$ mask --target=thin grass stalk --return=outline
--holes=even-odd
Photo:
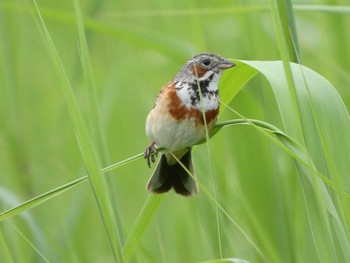
[[[211,176],[214,188],[214,196],[218,201],[218,189],[213,167],[209,142],[210,137],[206,119],[205,111],[203,103],[203,97],[202,93],[198,76],[196,67],[194,67],[195,71],[197,86],[199,93],[201,107],[202,117],[204,121],[204,125],[206,134],[206,145],[207,153],[209,161],[211,173]],[[220,217],[219,213],[219,209],[216,205],[215,211],[216,215],[216,222],[218,238],[219,248],[219,252],[220,258],[223,258],[222,240],[221,233]]]
[[[13,223],[9,222],[9,223],[11,226],[24,241],[39,255],[42,260],[48,263],[50,262],[39,249],[37,249],[35,245],[18,229]]]
[[[291,60],[289,56],[290,51],[288,49],[287,41],[284,37],[283,29],[281,25],[281,18],[276,7],[277,6],[275,1],[279,0],[270,0],[270,6],[277,39],[277,43],[278,45],[284,69],[285,76],[287,81],[289,93],[291,98],[292,105],[296,113],[295,114],[296,120],[293,124],[294,128],[289,131],[295,134],[291,134],[294,138],[300,140],[305,145],[304,138],[304,132],[302,127],[300,106],[299,105],[293,77],[290,65]],[[284,122],[285,126],[287,124]]]
[[[88,118],[89,130],[92,138],[96,147],[99,151],[101,161],[103,165],[106,165],[109,161],[108,153],[103,128],[100,111],[96,87],[96,84],[90,58],[87,40],[85,34],[84,23],[79,1],[80,0],[74,0],[75,14],[77,26],[78,35],[79,39],[79,47],[81,63],[85,80],[84,84],[87,101],[88,111]]]
[[[301,63],[300,57],[301,58],[299,46],[298,41],[297,33],[294,16],[293,11],[293,6],[291,0],[277,0],[277,6],[280,20],[283,34],[287,48],[290,60],[290,61],[300,64],[298,63]]]
[[[6,261],[6,262],[11,263],[15,263],[15,262],[11,253],[9,246],[7,244],[9,243],[7,239],[4,236],[3,225],[0,225],[0,250],[1,254]]]
[[[342,5],[335,5],[337,6],[329,5],[310,5],[304,4],[306,5],[294,5],[294,10],[298,11],[311,12],[315,12],[331,14],[332,13],[340,14],[344,14],[345,15],[350,14],[350,6]]]

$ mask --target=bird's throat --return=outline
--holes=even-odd
[[[187,83],[183,82],[180,83],[176,83],[176,90],[177,94],[181,101],[188,109],[192,108],[196,108],[202,110],[201,100],[202,100],[204,111],[210,110],[217,109],[219,106],[218,83],[220,78],[220,74],[218,73],[211,72],[211,74],[207,74],[201,78],[192,80],[192,81]]]

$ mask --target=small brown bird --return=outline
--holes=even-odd
[[[218,83],[224,70],[236,66],[232,62],[216,54],[202,53],[193,57],[186,63],[173,80],[169,82],[162,88],[157,97],[153,108],[148,115],[146,122],[146,131],[148,138],[152,141],[151,145],[146,148],[144,156],[149,166],[154,161],[157,154],[157,148],[163,148],[168,151],[162,155],[147,185],[147,191],[154,193],[163,193],[168,191],[172,188],[180,195],[188,196],[195,195],[198,191],[197,183],[175,159],[170,152],[194,175],[193,167],[191,157],[191,147],[202,140],[206,137],[206,123],[209,133],[215,124],[219,111],[219,104]],[[205,122],[203,116],[203,110],[205,117]]]

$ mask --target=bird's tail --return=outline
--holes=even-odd
[[[184,196],[188,196],[195,195],[198,191],[198,187],[195,181],[178,162],[172,165],[168,164],[166,156],[162,153],[160,160],[147,185],[147,190],[152,193],[158,193],[156,194],[164,193],[168,191],[172,188],[179,194]],[[194,176],[191,154],[191,150],[188,150],[186,154],[179,160]]]

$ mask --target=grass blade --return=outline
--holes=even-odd
[[[121,239],[114,215],[113,209],[109,195],[109,191],[104,178],[100,172],[98,157],[96,155],[84,121],[80,111],[73,91],[71,87],[63,66],[54,44],[46,27],[45,23],[42,18],[38,7],[35,1],[34,2],[43,32],[53,59],[61,78],[63,91],[65,96],[67,105],[74,127],[81,152],[96,199],[108,236],[116,262],[123,262],[121,250]]]
[[[99,154],[102,165],[104,166],[110,163],[110,159],[108,154],[106,140],[104,134],[106,134],[103,127],[97,93],[95,80],[91,63],[89,54],[88,45],[85,33],[84,25],[84,21],[82,16],[82,12],[80,6],[79,0],[75,0],[74,3],[78,31],[81,62],[82,67],[85,81],[85,94],[87,99],[88,111],[88,123],[89,129],[93,142],[95,148]],[[118,228],[122,231],[122,223],[120,214],[118,210],[118,203],[115,201],[113,203],[115,216],[117,219]],[[116,195],[115,188],[111,187],[109,189],[112,199],[117,201]],[[113,177],[107,177],[108,186],[115,186],[115,181]]]
[[[30,209],[39,205],[55,197],[76,186],[87,179],[87,176],[85,176],[56,188],[49,191],[26,201],[21,204],[1,213],[0,216],[0,222],[8,219],[19,214],[29,210]]]
[[[31,209],[57,196],[87,180],[88,176],[87,175],[82,177],[63,185],[42,194],[26,201],[8,210],[1,213],[0,216],[0,222],[6,220],[10,219],[12,217],[22,213]],[[101,170],[101,173],[105,173],[139,159],[143,157],[143,152],[139,154],[131,157],[106,167]]]
[[[24,235],[25,234],[21,232],[14,224],[10,223],[11,227],[17,232],[19,236],[21,236],[28,245],[39,255],[44,262],[50,262],[38,248]]]
[[[86,39],[84,27],[84,23],[80,7],[79,0],[74,0],[75,14],[78,29],[79,43],[81,63],[85,80],[84,85],[86,89],[86,95],[89,113],[88,118],[89,129],[95,146],[100,154],[103,165],[109,164],[109,159],[107,155],[107,150],[102,123],[100,116],[100,113],[95,81],[92,67],[89,55],[88,44]]]
[[[298,42],[298,40],[295,23],[294,19],[293,8],[292,2],[289,0],[277,0],[277,4],[280,23],[282,30],[284,39],[287,46],[286,48],[288,52],[290,60],[293,62],[297,63],[301,63],[300,58],[301,58],[300,53]]]
[[[133,225],[129,233],[128,232],[128,237],[123,247],[123,251],[125,262],[129,262],[131,259],[133,253],[137,246],[139,240],[149,224],[151,220],[157,211],[159,206],[163,200],[165,196],[163,195],[149,195],[147,199]]]

